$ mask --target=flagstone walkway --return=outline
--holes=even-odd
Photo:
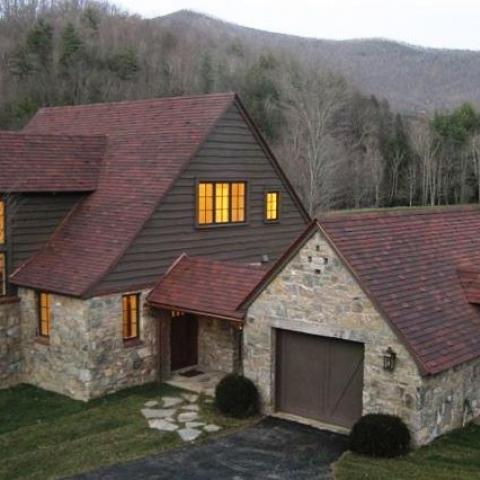
[[[183,441],[188,442],[195,440],[204,432],[209,433],[213,433],[222,430],[220,426],[213,424],[208,424],[201,416],[199,403],[199,395],[191,393],[183,393],[178,396],[169,396],[163,397],[160,401],[152,400],[145,403],[145,407],[141,411],[147,422],[150,428],[158,430],[162,432],[177,432],[180,437]],[[207,399],[206,402],[211,402],[211,399]]]

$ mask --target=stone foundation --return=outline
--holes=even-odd
[[[14,300],[6,299],[2,299],[0,305],[0,388],[7,388],[22,382],[23,360],[21,337],[21,318],[19,302]]]
[[[380,314],[334,251],[318,231],[251,305],[247,313],[247,321],[244,331],[244,371],[260,388],[266,413],[275,410],[275,332],[277,328],[354,341],[363,343],[365,348],[364,369],[363,414],[383,412],[398,415],[407,423],[417,444],[425,444],[437,436],[462,425],[464,414],[463,401],[467,398],[474,411],[471,415],[480,414],[480,361],[431,377],[421,377],[415,363],[388,323]],[[389,346],[397,353],[396,369],[392,372],[383,369],[383,354]]]

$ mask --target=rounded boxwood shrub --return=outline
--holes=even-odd
[[[409,451],[411,439],[409,430],[405,424],[399,417],[386,414],[367,414],[358,420],[354,426],[350,434],[350,448],[353,452],[374,457],[394,457],[406,454]]]
[[[237,418],[243,418],[254,415],[259,411],[259,394],[257,389],[253,382],[242,375],[236,374],[228,374],[217,384],[215,392],[215,404],[219,411],[223,414]]]

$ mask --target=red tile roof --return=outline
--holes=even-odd
[[[473,207],[389,210],[371,212],[342,213],[330,214],[311,224],[264,278],[242,304],[251,302],[269,282],[280,268],[295,254],[314,232],[320,229],[350,269],[364,289],[412,354],[423,374],[434,374],[480,356],[480,309],[474,304],[479,300],[480,242],[480,207]],[[466,270],[465,264],[473,265],[476,271],[474,275]]]
[[[480,209],[475,206],[449,209],[434,209],[328,216],[320,221],[322,227],[359,278],[361,284],[371,295],[416,356],[423,371],[433,374],[476,357],[480,356],[480,316],[477,307],[468,302],[457,273],[457,267],[467,260],[478,265],[480,246]]]
[[[24,132],[40,134],[101,134],[107,137],[107,148],[96,190],[76,207],[53,235],[45,247],[11,275],[12,283],[75,296],[92,296],[100,280],[111,270],[200,146],[217,121],[235,100],[234,94],[215,94],[203,96],[170,98],[109,104],[41,109],[27,126]]]
[[[468,266],[460,266],[457,270],[458,277],[464,291],[466,298],[469,303],[476,304],[480,304],[480,271],[478,267]]]
[[[184,253],[173,265],[148,296],[148,303],[158,307],[179,310],[234,320],[242,320],[244,312],[237,310],[239,303],[258,283],[266,271],[262,267],[230,262],[218,261],[203,257],[188,257]]]
[[[96,187],[102,159],[105,152],[106,139],[102,136],[44,135],[28,134],[1,131],[0,136],[0,192],[66,192],[76,192],[93,191]]]

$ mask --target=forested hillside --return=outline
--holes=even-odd
[[[394,112],[384,97],[401,83],[412,86],[402,106],[423,105],[416,100],[424,94],[415,85],[414,66],[393,74],[395,81],[384,76],[382,89],[364,85],[351,53],[344,53],[346,43],[309,40],[257,31],[229,24],[190,12],[182,12],[150,21],[128,14],[111,5],[87,1],[0,0],[0,129],[19,129],[42,106],[65,105],[224,91],[237,91],[272,145],[311,213],[324,209],[455,203],[477,201],[480,194],[480,120],[475,108],[477,91],[471,97],[459,82],[437,107],[456,106],[447,112],[410,115],[393,99],[398,112]],[[454,78],[460,65],[447,53],[438,64],[439,76],[445,71]],[[368,59],[370,75],[374,76],[373,56],[364,52],[378,51],[382,42],[356,44]],[[405,51],[410,48],[384,41],[384,48]],[[478,58],[478,53],[458,52],[459,62],[463,58]],[[318,45],[331,45],[330,54],[321,54]],[[435,101],[435,97],[427,96],[425,105]],[[461,100],[470,100],[471,104],[462,104]]]
[[[387,99],[394,110],[404,113],[414,113],[433,112],[437,109],[454,108],[467,100],[480,109],[480,90],[477,85],[480,74],[480,52],[472,51],[425,48],[382,39],[373,39],[337,41],[321,39],[322,31],[317,32],[319,39],[306,38],[263,31],[236,25],[193,12],[180,11],[157,19],[160,25],[174,27],[178,30],[196,30],[216,43],[228,43],[239,41],[254,48],[260,46],[264,48],[282,49],[304,63],[314,62],[324,68],[342,75],[365,94]]]

